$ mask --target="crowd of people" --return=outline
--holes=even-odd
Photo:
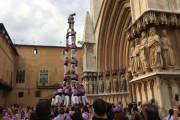
[[[116,105],[108,103],[101,99],[98,99],[94,100],[93,105],[89,105],[89,104],[84,106],[76,104],[72,105],[73,106],[64,107],[61,105],[57,107],[58,106],[55,106],[51,105],[51,101],[47,99],[40,99],[36,106],[33,107],[17,108],[12,109],[8,108],[4,109],[4,108],[0,106],[0,120],[179,120],[180,118],[180,110],[179,101],[175,101],[173,98],[173,102],[174,108],[169,110],[169,114],[167,117],[163,118],[159,118],[159,113],[157,107],[153,104],[154,100],[153,99],[149,102],[128,103],[127,105],[124,105],[120,102]]]

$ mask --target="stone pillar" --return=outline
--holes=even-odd
[[[103,72],[99,72],[98,75],[98,80],[99,78],[98,83],[98,94],[100,94],[104,93],[104,85]],[[103,88],[102,86],[103,83]],[[103,90],[102,91],[102,89],[103,89]]]
[[[178,86],[179,93],[180,95],[180,78],[175,78],[174,81]],[[180,96],[179,95],[179,97],[180,97]]]
[[[154,91],[153,87],[154,83],[154,80],[153,79],[147,82],[149,83],[152,96],[152,100],[153,98],[155,102]]]
[[[138,84],[138,89],[140,97],[140,101],[142,101],[142,92],[141,94],[142,83],[140,81]]]
[[[97,82],[98,84],[97,79],[97,73],[93,73],[93,77],[94,81],[93,82],[94,94],[97,94],[98,92],[98,86]]]
[[[137,85],[135,84],[133,84],[133,95],[134,93],[133,98],[133,102],[137,102],[136,89]]]
[[[169,86],[168,87],[170,98],[169,98],[171,102],[171,106],[173,109],[173,106],[174,108],[172,99],[173,97],[172,92],[172,88],[171,84],[170,79],[165,79],[165,83]]]
[[[145,93],[146,101],[148,101],[147,88],[147,82],[143,82],[144,91]]]
[[[88,78],[89,76],[89,94],[93,94],[93,90],[94,92],[93,87],[93,73],[89,73]]]
[[[111,83],[112,85],[110,75],[110,71],[106,71],[105,74],[105,79],[106,83],[105,81],[105,87],[106,93],[110,93],[111,91]]]

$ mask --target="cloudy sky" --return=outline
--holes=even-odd
[[[75,30],[77,33],[77,39],[83,40],[82,39],[86,12],[90,10],[90,1],[88,0],[0,0],[0,23],[3,23],[10,36],[14,43],[14,38],[16,44],[21,44],[21,40],[23,40],[22,44],[33,44],[33,37],[34,39],[34,44],[37,45],[53,45],[58,46],[60,45],[60,41],[62,41],[61,45],[65,45],[65,39],[66,33],[68,26],[67,19],[70,13],[72,13],[76,12],[75,21]]]

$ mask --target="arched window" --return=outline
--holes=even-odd
[[[37,48],[35,48],[34,47],[33,54],[37,54],[38,52]]]

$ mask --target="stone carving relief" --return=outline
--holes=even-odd
[[[99,81],[99,92],[102,93],[104,92],[104,82],[102,76]]]
[[[94,92],[93,87],[93,81],[91,77],[89,80],[89,94],[93,94],[93,90]]]
[[[111,89],[111,82],[109,76],[106,78],[106,92],[109,93],[110,93]]]
[[[87,44],[87,52],[90,53],[94,54],[94,45],[92,44]]]
[[[117,92],[118,90],[118,81],[116,77],[117,76],[113,76],[113,92]]]
[[[121,86],[122,92],[124,92],[126,87],[126,80],[124,76],[125,75],[121,75]]]
[[[150,66],[152,69],[161,68],[163,67],[163,63],[162,54],[160,43],[160,39],[159,35],[156,35],[156,31],[155,27],[151,27],[153,28],[150,28],[150,34],[149,32],[148,42],[149,54]]]
[[[88,89],[89,84],[88,80],[85,80],[84,85],[85,83],[85,90],[88,95],[89,93],[89,87]],[[85,79],[87,79],[86,77]]]
[[[161,38],[163,46],[162,44],[163,54],[164,63],[166,68],[169,67],[173,67],[175,63],[175,61],[174,54],[172,49],[172,45],[169,38],[168,39],[167,34],[166,30],[162,30],[162,38]]]
[[[134,49],[135,44],[134,46],[134,41],[131,41],[131,46],[130,53],[129,64],[131,68],[132,73],[135,72],[134,69],[134,58],[133,54],[135,47]]]

